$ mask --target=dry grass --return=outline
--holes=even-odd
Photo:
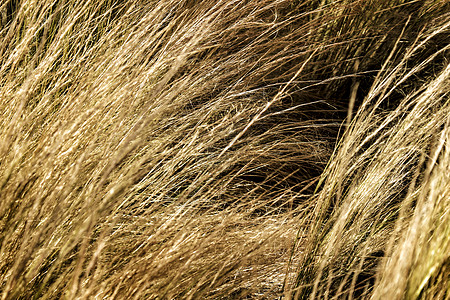
[[[342,298],[401,299],[448,299],[450,295],[450,124],[449,5],[447,1],[359,0],[252,1],[54,0],[5,0],[0,3],[0,248],[0,299],[338,299]]]

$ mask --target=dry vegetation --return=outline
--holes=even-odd
[[[450,65],[448,60],[450,35],[450,3],[446,0],[239,0],[197,1],[185,0],[1,0],[0,11],[0,299],[355,299],[450,299]]]

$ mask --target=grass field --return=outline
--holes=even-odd
[[[0,299],[450,299],[450,3],[446,0],[198,0],[0,0]]]

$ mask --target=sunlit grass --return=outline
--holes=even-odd
[[[355,1],[293,1],[275,0],[253,1],[124,1],[13,0],[0,2],[0,287],[1,299],[317,299],[363,298],[382,299],[445,299],[449,297],[450,210],[450,129],[449,4],[445,1]]]

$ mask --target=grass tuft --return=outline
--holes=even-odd
[[[449,58],[450,8],[447,1],[359,0],[265,0],[261,1],[113,0],[70,1],[66,0],[10,0],[0,2],[0,255],[0,299],[394,299],[449,299],[450,259],[450,73]]]

